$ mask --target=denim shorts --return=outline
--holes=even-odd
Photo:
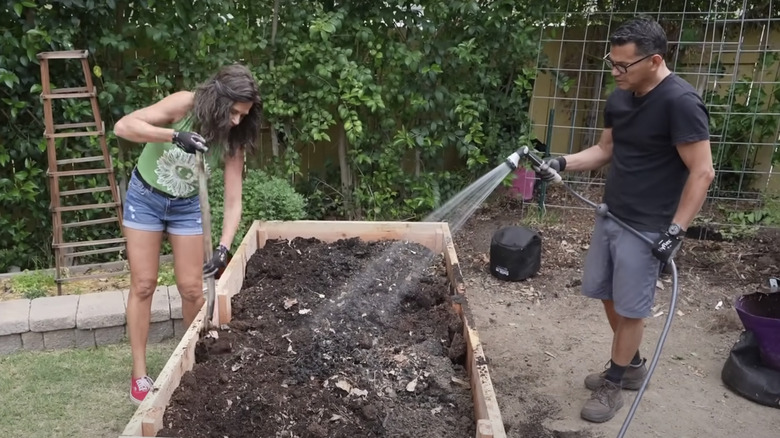
[[[649,245],[611,219],[598,216],[584,264],[582,286],[583,295],[593,298],[613,301],[615,310],[620,315],[627,318],[646,318],[651,314],[661,262],[653,255]],[[659,237],[660,233],[642,232],[643,235],[653,240]]]
[[[202,219],[198,195],[186,198],[171,198],[155,192],[146,186],[138,178],[134,171],[129,182],[123,209],[123,226],[136,230],[158,232],[165,231],[169,234],[186,236],[203,234]]]

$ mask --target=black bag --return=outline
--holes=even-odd
[[[721,378],[724,384],[743,397],[763,405],[780,408],[780,372],[762,365],[758,344],[752,331],[742,331],[739,339],[735,344],[722,370]]]
[[[541,237],[534,231],[523,227],[511,226],[496,231],[493,236],[490,249],[490,271],[493,276],[502,280],[515,281],[521,281],[537,274],[541,265]]]

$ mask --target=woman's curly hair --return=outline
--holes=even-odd
[[[262,116],[262,101],[260,97],[257,84],[252,74],[248,68],[239,64],[233,64],[222,68],[218,73],[198,87],[194,93],[194,129],[203,136],[209,146],[218,146],[223,148],[223,153],[233,157],[237,151],[244,150],[251,153],[256,151]],[[253,104],[249,112],[236,127],[232,127],[230,121],[232,105],[237,102],[252,102]]]

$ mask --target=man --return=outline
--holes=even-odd
[[[618,87],[608,98],[604,114],[604,129],[597,144],[576,154],[548,159],[537,171],[542,179],[551,180],[555,171],[589,171],[610,164],[605,185],[604,201],[613,214],[654,241],[652,247],[607,217],[597,217],[590,247],[585,260],[582,289],[583,295],[602,300],[613,334],[610,363],[606,371],[585,377],[585,386],[594,392],[581,410],[581,416],[588,421],[603,422],[613,418],[624,403],[621,389],[639,389],[648,371],[639,352],[643,331],[643,319],[650,315],[659,271],[678,251],[687,228],[701,208],[714,175],[709,138],[709,115],[700,97],[692,86],[669,70],[664,59],[667,49],[667,36],[658,23],[646,18],[637,18],[624,23],[610,38],[611,50],[605,58]]]

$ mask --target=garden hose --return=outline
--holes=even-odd
[[[618,438],[623,438],[633,418],[651,377],[654,372],[671,326],[678,297],[678,273],[674,260],[670,259],[668,263],[671,269],[673,284],[668,314],[646,376],[634,400],[627,416],[618,434]],[[609,218],[650,246],[654,244],[652,240],[613,215],[604,203],[596,204],[575,191],[571,186],[563,182],[561,177],[554,169],[550,169],[554,174],[553,183],[560,183],[577,198],[593,208],[598,216]],[[506,163],[515,170],[521,157],[526,157],[532,161],[535,166],[541,166],[544,162],[529,151],[528,147],[523,147],[506,159]]]

